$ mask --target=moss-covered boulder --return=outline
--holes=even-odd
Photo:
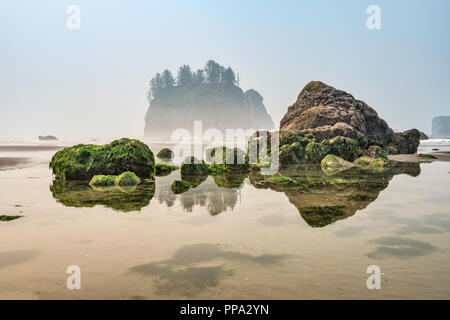
[[[157,157],[161,159],[165,159],[169,160],[173,158],[174,154],[173,151],[167,148],[164,148],[157,153]]]
[[[289,164],[296,164],[305,163],[306,161],[305,154],[306,156],[306,151],[304,147],[298,142],[295,142],[291,144],[286,144],[280,147],[279,156],[280,163],[284,165]]]
[[[354,161],[354,164],[358,167],[367,170],[377,172],[382,172],[388,170],[390,167],[390,161],[380,157],[375,159],[367,156],[362,156]]]
[[[176,180],[172,183],[171,188],[171,190],[176,194],[180,194],[185,192],[189,190],[190,188],[190,184],[187,182],[183,180]]]
[[[246,155],[244,151],[238,148],[216,147],[218,148],[214,148],[206,150],[206,159],[213,163],[209,167],[210,174],[219,174],[224,172],[237,171],[244,171],[248,169],[248,161]]]
[[[299,136],[297,140],[291,144],[280,145],[280,154],[279,152],[280,162],[283,165],[298,164],[307,164],[320,163],[325,156],[329,154],[335,155],[348,161],[352,161],[362,155],[362,150],[358,142],[351,138],[338,136],[331,139],[326,139],[319,143],[315,142],[314,140],[304,136]],[[288,140],[286,137],[283,141],[288,142],[295,141],[291,135]]]
[[[208,175],[209,171],[209,169],[207,165],[204,160],[199,160],[193,156],[192,156],[185,159],[181,166],[181,173],[182,175],[195,176]]]
[[[154,169],[154,155],[147,145],[142,142],[132,139],[124,138],[105,145],[94,145],[90,144],[86,145],[81,144],[58,151],[53,157],[49,165],[57,179],[66,180],[90,180],[96,175],[118,175],[127,171],[133,172],[139,177],[144,179],[153,177]]]
[[[155,166],[155,175],[158,176],[165,176],[169,175],[172,171],[180,169],[179,168],[178,166],[166,164],[156,163]]]
[[[328,154],[332,154],[337,156],[345,160],[349,161],[353,161],[362,155],[363,152],[358,142],[354,139],[340,136],[335,137],[330,139],[322,140],[321,145],[323,146],[323,150],[328,150]]]
[[[387,154],[385,150],[379,146],[375,145],[371,145],[367,150],[365,150],[363,154],[366,156],[373,158],[379,158],[379,157],[387,160],[388,159]]]
[[[322,159],[321,163],[321,167],[324,172],[328,175],[333,175],[342,171],[348,170],[354,166],[352,163],[345,160],[337,156],[329,154],[326,157]]]
[[[120,186],[135,186],[141,183],[141,179],[137,175],[132,172],[127,171],[117,176],[115,175],[97,175],[93,177],[89,183],[93,187],[102,187],[115,186],[113,185]]]
[[[2,222],[6,222],[18,219],[22,217],[23,216],[15,215],[0,215],[0,221]]]
[[[113,175],[95,175],[91,180],[89,183],[89,185],[94,186],[111,186],[115,185],[117,176]]]
[[[135,186],[141,183],[141,180],[135,173],[127,171],[128,172],[125,172],[116,177],[115,183],[119,186]]]

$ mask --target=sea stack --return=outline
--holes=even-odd
[[[450,138],[450,116],[437,116],[439,117],[434,117],[432,120],[432,138],[436,139],[443,138]]]
[[[314,138],[318,142],[338,136],[343,136],[358,140],[363,136],[368,141],[367,146],[376,145],[382,147],[390,154],[403,154],[416,153],[419,144],[420,134],[419,130],[413,129],[400,133],[395,133],[389,126],[386,121],[380,118],[375,110],[362,101],[356,99],[350,94],[344,91],[336,89],[320,81],[312,81],[303,88],[294,104],[289,107],[280,124],[280,131],[294,131]]]
[[[173,131],[180,128],[187,129],[193,136],[194,128],[194,122],[201,121],[203,131],[210,129],[219,129],[225,137],[226,129],[256,129],[266,129],[270,130],[274,128],[274,124],[263,103],[263,97],[254,89],[243,91],[239,86],[239,79],[230,67],[226,68],[210,60],[204,68],[193,72],[188,65],[180,66],[177,79],[173,78],[170,71],[166,70],[161,74],[157,73],[151,82],[151,88],[149,94],[149,107],[145,119],[145,127],[144,132],[146,137],[170,137]]]

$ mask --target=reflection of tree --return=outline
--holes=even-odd
[[[165,203],[169,206],[172,206],[178,197],[183,208],[187,212],[192,212],[195,206],[206,207],[208,211],[212,216],[228,210],[233,210],[237,202],[238,196],[238,187],[241,186],[246,176],[241,173],[237,174],[236,177],[231,177],[232,173],[227,173],[226,175],[193,177],[183,176],[183,179],[191,184],[191,189],[183,194],[176,195],[171,191],[170,187],[173,180],[178,179],[177,175],[173,175],[165,177],[157,177],[157,183],[156,196],[161,203]]]
[[[180,201],[184,209],[188,212],[192,212],[194,206],[198,205],[202,207],[207,207],[208,211],[212,216],[228,210],[233,210],[237,202],[237,198],[238,190],[235,188],[222,188],[217,186],[212,177],[210,177],[200,185],[186,193],[180,195]]]
[[[98,187],[94,188],[86,184],[86,182],[68,181],[61,182],[55,180],[50,187],[53,197],[59,202],[66,206],[73,207],[93,207],[97,205],[103,205],[118,211],[126,212],[135,211],[139,211],[144,207],[148,206],[155,193],[155,182],[145,182],[137,186],[131,187],[121,187],[117,186],[107,187]]]

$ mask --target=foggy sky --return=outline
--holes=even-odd
[[[430,133],[432,116],[449,115],[450,90],[449,1],[360,1],[259,1],[255,0],[199,1],[41,1],[1,0],[0,6],[0,139],[19,138],[27,139],[50,133],[61,138],[69,137],[142,136],[147,103],[148,82],[155,73],[167,68],[175,73],[178,65],[189,64],[195,69],[203,67],[207,60],[212,59],[241,73],[241,89],[255,88],[263,96],[266,107],[276,125],[304,86],[311,80],[319,80],[350,93],[374,107],[393,129],[404,130],[414,127]],[[381,7],[381,30],[369,30],[366,26],[366,9],[371,3]],[[81,8],[81,30],[69,30],[66,25],[67,7],[73,3]]]

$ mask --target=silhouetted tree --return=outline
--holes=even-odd
[[[200,69],[198,69],[196,73],[193,77],[193,83],[195,86],[199,86],[203,84],[205,82],[205,78],[204,71]]]
[[[163,71],[162,77],[163,87],[166,88],[171,88],[174,86],[175,82],[174,77],[173,79],[172,73],[168,70],[167,69]]]
[[[230,85],[230,84],[235,85],[236,83],[236,79],[234,71],[230,68],[232,67],[228,67],[228,68],[224,70],[221,77],[222,83]]]
[[[159,93],[163,87],[163,81],[162,77],[160,73],[156,73],[156,75],[151,79],[150,84],[150,90],[148,94],[148,100],[150,101],[152,97],[157,97]]]
[[[215,84],[220,83],[221,70],[221,66],[213,60],[209,60],[206,65],[205,69],[207,82],[211,84]]]
[[[193,81],[193,75],[189,66],[190,65],[184,65],[179,68],[177,79],[177,85],[180,86],[188,86],[192,85]]]

